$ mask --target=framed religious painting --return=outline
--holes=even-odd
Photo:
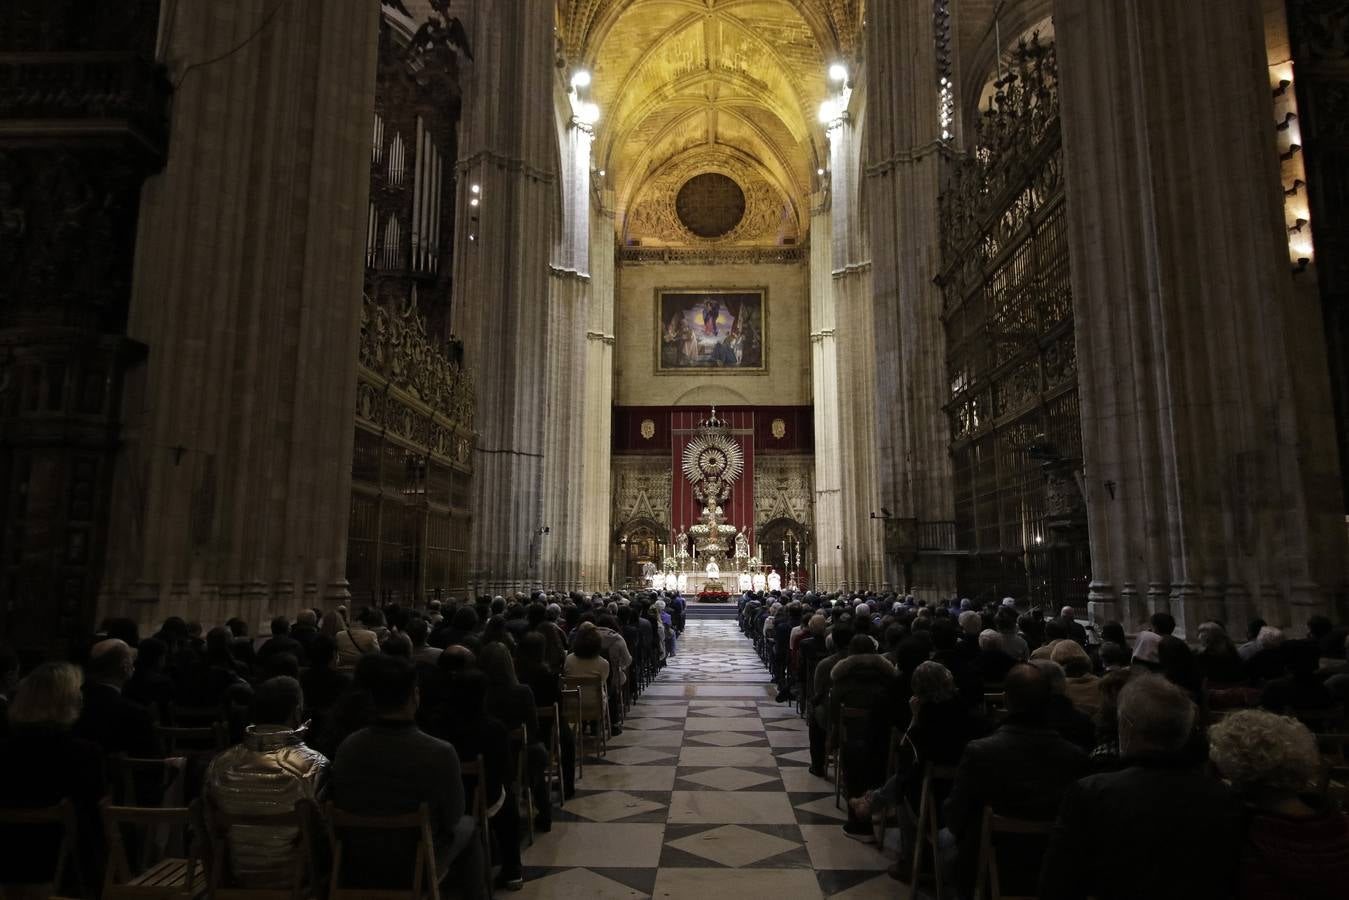
[[[656,374],[687,374],[694,373],[719,374],[764,374],[767,370],[767,349],[766,288],[753,288],[692,290],[681,289],[656,289],[657,330]]]

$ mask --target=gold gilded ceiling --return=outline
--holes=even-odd
[[[816,111],[829,93],[827,70],[831,63],[853,59],[862,0],[558,0],[559,41],[570,70],[585,69],[593,74],[588,96],[602,111],[593,149],[594,169],[605,172],[604,186],[614,191],[619,239],[644,246],[754,246],[792,244],[804,239],[817,169],[826,166],[827,149]],[[720,238],[699,237],[679,219],[676,197],[689,178],[711,172],[733,179],[744,193],[745,209],[740,223]]]

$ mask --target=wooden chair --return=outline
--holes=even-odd
[[[485,785],[485,770],[482,757],[478,756],[473,761],[461,761],[461,778],[466,779],[472,778],[474,784],[470,803],[466,804],[471,811],[477,823],[478,838],[481,844],[484,862],[484,875],[489,898],[493,894],[493,886],[490,836],[487,809]],[[330,896],[329,900],[341,900]]]
[[[561,714],[570,724],[577,751],[576,755],[577,773],[578,778],[583,777],[584,757],[581,729],[581,705],[579,689],[564,689],[560,691],[561,699]]]
[[[156,725],[155,729],[168,754],[172,756],[206,752],[220,752],[228,747],[228,737],[227,726],[222,722],[215,722],[206,726],[191,727]]]
[[[1006,895],[1001,892],[996,851],[992,837],[997,834],[1012,834],[1043,837],[1046,845],[1053,828],[1054,822],[1024,820],[995,815],[990,807],[985,807],[981,831],[980,849],[974,898],[982,898],[984,885],[988,884],[990,900],[1036,900],[1035,895]]]
[[[170,702],[168,706],[168,724],[181,727],[200,727],[207,726],[227,719],[222,706],[196,706],[184,705]]]
[[[942,878],[940,861],[938,857],[938,837],[940,829],[940,816],[936,801],[934,782],[954,782],[958,771],[957,767],[942,767],[929,763],[925,765],[920,791],[919,807],[916,814],[916,831],[911,882],[915,889],[922,871],[925,846],[930,847],[933,860],[934,879],[938,897],[942,896]]]
[[[305,801],[297,802],[291,811],[259,816],[236,815],[223,812],[215,804],[208,801],[205,805],[202,830],[207,835],[209,852],[208,879],[210,900],[303,900],[319,896],[317,882],[318,868],[311,828],[317,812],[312,803]],[[238,826],[275,829],[293,829],[297,836],[291,859],[290,881],[286,887],[271,889],[228,886],[232,853],[230,845],[231,829]]]
[[[610,722],[607,683],[599,674],[583,676],[563,676],[563,690],[576,690],[579,696],[578,709],[578,721],[581,726],[588,722],[595,722],[595,732],[592,743],[596,750],[596,755],[601,758],[607,754],[607,741],[610,735]],[[578,757],[585,755],[586,737],[582,728],[578,727],[576,740],[578,744]],[[591,696],[598,696],[598,702],[590,700]]]
[[[11,827],[48,827],[61,830],[61,837],[58,848],[51,882],[39,884],[0,884],[0,897],[33,898],[54,896],[63,886],[67,872],[73,873],[80,896],[85,896],[85,886],[81,878],[76,852],[78,841],[78,823],[74,804],[70,799],[65,799],[56,805],[39,808],[0,808],[0,826]]]
[[[526,730],[521,726],[509,731],[508,739],[509,745],[516,753],[515,781],[518,787],[517,808],[523,806],[523,815],[527,822],[527,830],[529,845],[534,845],[533,794],[528,775],[527,757],[528,743]]]
[[[115,805],[150,807],[163,805],[168,798],[175,796],[181,797],[181,783],[185,776],[185,760],[180,757],[170,757],[163,759],[152,759],[129,757],[118,753],[107,757],[109,796]]]
[[[840,799],[843,792],[843,780],[841,751],[846,742],[850,722],[865,727],[866,721],[870,715],[870,711],[866,709],[842,706],[839,711],[836,730],[836,737],[832,752],[835,778],[835,807],[842,809]]]
[[[399,815],[367,816],[342,811],[330,801],[324,806],[324,819],[328,830],[332,855],[328,900],[439,900],[439,875],[436,870],[434,847],[431,836],[428,805],[421,803],[416,812]],[[410,889],[372,888],[348,888],[342,886],[342,867],[344,844],[341,834],[346,829],[387,830],[415,831],[418,835]]]
[[[549,795],[547,799],[550,803],[554,783],[557,789],[559,809],[565,805],[565,793],[562,775],[560,726],[561,718],[557,703],[547,707],[537,707],[536,713],[548,753],[548,757],[544,775]]]
[[[167,900],[171,898],[195,898],[204,890],[206,877],[199,867],[198,841],[193,840],[195,814],[190,807],[150,808],[146,807],[114,806],[105,799],[100,805],[108,856],[102,892],[103,900]],[[131,865],[126,846],[123,827],[138,826],[145,829],[147,841],[152,831],[163,828],[183,830],[181,845],[186,849],[184,858],[168,857],[146,862],[139,872]]]

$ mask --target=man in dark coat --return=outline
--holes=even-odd
[[[996,814],[1016,818],[1043,821],[1054,820],[1062,797],[1070,785],[1089,770],[1088,754],[1060,736],[1047,721],[1052,689],[1044,675],[1032,665],[1018,664],[1006,673],[1004,688],[1008,717],[993,735],[969,743],[962,755],[955,784],[944,806],[944,823],[956,839],[961,889],[970,894],[976,875],[984,807],[991,807]],[[1023,864],[1026,854],[1014,852],[998,855],[1002,885],[1009,893],[1030,893],[1036,877],[1036,870]]]
[[[894,720],[890,702],[896,675],[896,668],[880,654],[872,638],[859,634],[850,639],[847,656],[833,666],[830,677],[832,683],[829,696],[831,719],[836,730],[835,740],[839,742],[846,793],[849,798],[861,796],[865,791],[879,786],[885,779],[890,733]],[[865,842],[874,840],[871,823],[850,814],[844,829],[847,835]],[[843,723],[841,712],[845,709],[867,711],[867,717]]]
[[[163,749],[155,731],[153,717],[147,708],[123,697],[122,691],[134,672],[131,648],[121,639],[108,639],[93,645],[87,665],[87,679],[84,686],[84,701],[79,718],[74,727],[75,735],[99,745],[108,754],[122,754],[137,758],[158,758],[163,756]]]
[[[1197,711],[1185,691],[1157,675],[1136,675],[1120,694],[1118,709],[1120,749],[1126,769],[1085,778],[1068,788],[1044,861],[1038,895],[1045,900],[1119,900],[1146,897],[1150,900],[1214,900],[1236,896],[1234,878],[1242,844],[1242,807],[1228,789],[1184,752],[1192,738]]]

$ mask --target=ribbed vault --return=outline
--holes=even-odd
[[[809,219],[809,198],[828,153],[816,111],[829,93],[827,66],[851,58],[860,24],[861,0],[559,0],[559,39],[569,67],[594,74],[588,97],[602,109],[593,152],[594,168],[605,172],[604,185],[614,191],[619,239],[648,246],[701,246],[710,243],[744,246],[794,243],[804,239]],[[721,238],[700,238],[682,225],[673,200],[690,177],[712,171],[736,180],[746,197],[744,221]]]

